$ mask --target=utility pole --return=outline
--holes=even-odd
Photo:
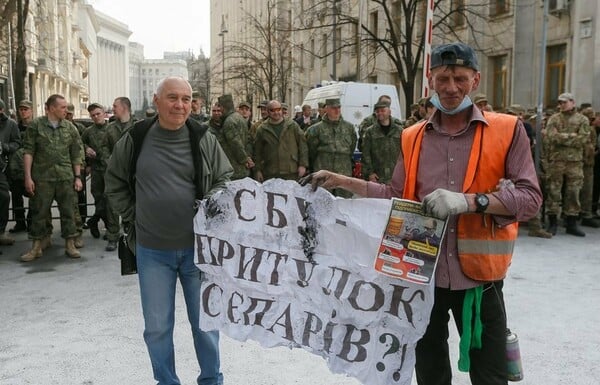
[[[222,95],[225,95],[225,35],[228,31],[226,26],[225,24],[224,15],[222,15],[222,19],[221,30],[219,34],[217,35],[221,36],[222,40]]]
[[[534,157],[536,170],[539,176],[541,171],[541,166],[540,164],[542,152],[542,132],[541,134],[542,124],[543,108],[545,89],[545,64],[547,37],[547,24],[549,12],[549,0],[544,1],[542,27],[542,33],[539,56],[540,58],[539,83],[537,112],[536,119],[535,136],[536,140]]]
[[[338,0],[333,0],[333,28],[332,39],[333,37],[332,48],[333,53],[332,62],[332,73],[331,75],[333,79],[331,80],[337,81],[337,48],[338,50],[337,43],[337,25],[338,11],[337,4]]]

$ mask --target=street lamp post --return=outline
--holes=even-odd
[[[224,19],[224,15],[222,15],[222,19],[221,30],[219,34],[217,35],[221,36],[222,40],[222,95],[226,94],[225,93],[225,35],[228,31],[226,27]]]

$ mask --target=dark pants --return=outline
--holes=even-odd
[[[0,234],[5,232],[9,217],[10,195],[9,191],[10,191],[8,180],[4,172],[0,171]]]
[[[459,334],[462,334],[462,309],[465,290],[452,291],[448,289],[436,287],[434,304],[432,309],[430,322],[422,339],[417,343],[416,352],[416,373],[418,385],[452,385],[452,364],[456,367],[458,363],[451,363],[449,359],[449,349],[447,341],[449,334],[448,326],[449,318],[449,311],[452,311]],[[482,343],[481,349],[474,349],[470,351],[470,376],[472,385],[507,385],[506,340],[506,320],[502,290],[503,282],[499,281],[484,285],[481,309],[481,320],[483,324]],[[457,353],[459,347],[455,346]]]
[[[81,217],[82,222],[85,222],[87,218],[87,196],[86,179],[86,175],[83,166],[81,170],[81,175],[83,187],[82,190],[77,193],[78,203],[78,210]]]
[[[12,202],[13,218],[17,224],[15,225],[23,226],[26,224],[25,213],[24,201],[23,197],[26,196],[26,193],[24,185],[24,180],[11,180],[10,189]],[[28,215],[28,219],[30,219],[30,215]]]
[[[596,212],[599,207],[598,204],[600,197],[600,153],[595,155],[594,171],[593,182],[592,207],[592,215],[596,215]]]

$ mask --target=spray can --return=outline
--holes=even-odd
[[[506,351],[507,369],[507,379],[510,381],[520,381],[524,378],[520,352],[518,336],[514,333],[507,329]]]

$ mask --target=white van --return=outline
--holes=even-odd
[[[315,112],[319,102],[325,102],[325,99],[334,98],[340,98],[342,118],[351,123],[357,128],[364,118],[373,113],[374,106],[381,95],[387,95],[391,97],[391,108],[392,116],[402,120],[402,116],[397,91],[395,86],[388,84],[378,84],[347,82],[334,82],[330,84],[312,89],[307,93],[302,104],[309,104]]]

